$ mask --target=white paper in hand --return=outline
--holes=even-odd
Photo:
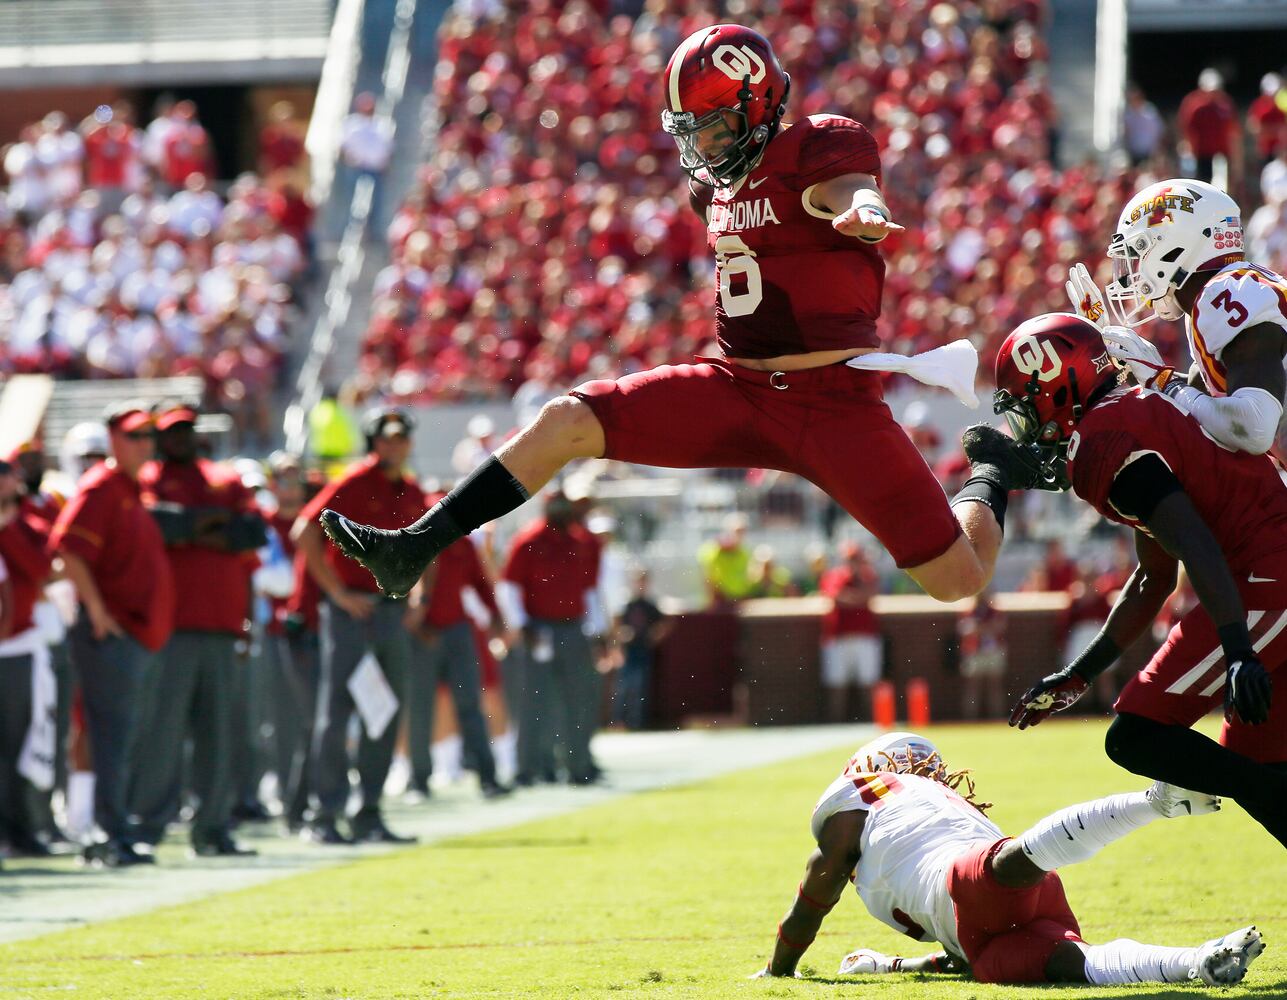
[[[368,652],[360,661],[348,681],[348,689],[353,698],[367,735],[371,740],[378,740],[397,713],[399,706],[398,699],[388,682],[374,654]]]

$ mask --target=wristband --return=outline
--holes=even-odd
[[[1249,656],[1254,656],[1254,651],[1247,627],[1245,622],[1239,621],[1217,627],[1217,633],[1229,664]]]
[[[830,912],[834,908],[835,902],[829,905],[821,903],[813,899],[804,892],[802,881],[798,887],[798,898],[814,910],[825,914]]]
[[[788,938],[783,931],[783,925],[779,922],[777,933],[778,940],[794,951],[805,952],[813,941],[812,937],[807,941],[803,943],[797,943]]]
[[[1066,668],[1068,672],[1077,676],[1088,683],[1092,681],[1110,667],[1121,656],[1121,650],[1109,636],[1101,632],[1090,645]]]
[[[1154,389],[1161,392],[1165,392],[1168,385],[1176,381],[1174,369],[1168,367],[1161,370],[1148,381],[1147,387]]]

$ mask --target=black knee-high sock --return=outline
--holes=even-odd
[[[1275,766],[1262,764],[1229,749],[1191,729],[1162,723],[1129,713],[1122,713],[1111,725],[1106,737],[1106,752],[1111,759],[1132,772],[1196,791],[1229,797],[1237,802],[1273,836],[1287,847],[1287,773]]]
[[[517,508],[529,498],[528,492],[494,455],[488,459],[413,524],[404,531],[435,553],[481,526]]]

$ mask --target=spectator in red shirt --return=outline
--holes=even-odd
[[[349,819],[349,837],[336,828],[350,795],[347,726],[357,707],[348,682],[370,653],[399,702],[405,703],[406,678],[411,656],[410,636],[404,623],[406,600],[382,598],[371,574],[327,541],[316,518],[327,507],[355,512],[388,529],[403,525],[423,510],[424,494],[405,468],[410,452],[414,421],[404,409],[382,406],[368,413],[363,422],[369,455],[323,489],[302,510],[292,533],[321,594],[321,683],[326,703],[319,702],[312,780],[316,803],[310,829],[311,838],[321,843],[350,843],[354,841],[409,842],[388,830],[381,812],[382,791],[391,764],[398,725],[394,719],[373,735],[364,724],[357,764],[362,798],[360,810]]]
[[[1178,123],[1183,141],[1183,151],[1195,159],[1195,179],[1212,182],[1215,156],[1224,156],[1229,164],[1229,185],[1234,186],[1241,174],[1240,135],[1237,110],[1232,98],[1223,90],[1223,78],[1217,70],[1209,68],[1199,74],[1198,87],[1183,99],[1178,114]]]
[[[199,173],[209,177],[215,176],[215,163],[208,133],[196,118],[195,106],[185,101],[176,106],[176,112],[184,109],[179,123],[166,136],[162,145],[161,179],[174,190],[181,189],[190,175]]]
[[[305,150],[305,125],[297,118],[294,106],[290,101],[282,100],[274,103],[269,109],[268,122],[259,133],[259,172],[265,177],[281,169],[294,170],[304,166]]]
[[[1033,568],[1021,586],[1021,590],[1031,592],[1052,592],[1067,593],[1079,577],[1078,567],[1075,561],[1068,558],[1059,540],[1051,540],[1046,543],[1042,561]]]
[[[257,563],[255,552],[265,541],[265,526],[251,495],[234,471],[199,457],[195,410],[185,405],[169,405],[156,419],[161,460],[147,464],[139,474],[143,498],[160,525],[178,594],[174,632],[160,657],[141,732],[137,769],[128,798],[132,814],[139,817],[136,841],[156,845],[181,808],[183,746],[190,738],[193,749],[192,784],[200,802],[190,827],[193,851],[200,856],[238,856],[256,853],[237,844],[230,833],[234,794],[234,717],[239,668],[236,643],[244,634],[251,601],[251,575]]]
[[[79,678],[96,779],[95,820],[103,835],[85,848],[86,861],[107,866],[129,865],[152,860],[131,847],[126,795],[130,780],[129,753],[138,731],[143,678],[152,656],[165,645],[173,628],[175,604],[173,581],[160,529],[141,502],[139,473],[153,453],[153,420],[145,405],[131,401],[117,406],[106,415],[113,458],[95,466],[81,479],[79,492],[60,513],[48,543],[76,590],[80,607],[70,638],[72,663]]]
[[[831,598],[832,605],[822,622],[821,677],[826,692],[828,720],[834,722],[868,718],[870,690],[881,678],[883,663],[883,650],[879,621],[870,608],[870,601],[878,590],[878,576],[860,545],[846,541],[841,547],[842,563],[822,574],[819,586],[820,594]],[[854,690],[860,703],[851,710],[850,692]]]
[[[99,191],[104,215],[114,214],[120,207],[127,193],[136,190],[141,179],[141,138],[133,123],[133,109],[124,102],[119,102],[108,109],[101,108],[85,120],[82,126],[86,153],[85,172],[86,185]]]
[[[527,524],[513,539],[497,593],[508,626],[523,629],[522,678],[515,698],[518,723],[518,772],[516,783],[524,786],[555,779],[555,744],[561,744],[569,784],[595,783],[602,775],[590,752],[590,740],[599,721],[600,680],[586,633],[603,634],[606,630],[601,621],[586,622],[603,617],[597,594],[600,555],[599,542],[577,521],[575,506],[560,489],[547,494],[544,517]]]
[[[1279,74],[1269,73],[1261,79],[1261,94],[1252,102],[1248,110],[1248,126],[1255,140],[1257,153],[1260,161],[1257,167],[1262,168],[1274,158],[1287,140],[1287,91]]]
[[[466,591],[471,591],[490,614],[492,635],[509,641],[494,595],[493,588],[472,541],[464,537],[444,550],[442,559],[429,568],[408,602],[407,624],[419,648],[408,681],[408,732],[412,773],[410,789],[427,798],[432,770],[431,746],[438,686],[445,684],[451,696],[466,758],[476,769],[484,797],[495,798],[511,791],[497,781],[495,762],[481,705],[482,682],[474,626],[466,607]]]

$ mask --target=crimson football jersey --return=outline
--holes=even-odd
[[[718,343],[726,358],[765,358],[816,351],[877,346],[876,326],[884,280],[884,261],[875,247],[832,229],[833,214],[815,208],[809,200],[816,184],[849,173],[867,173],[879,178],[880,164],[876,142],[862,124],[839,116],[817,115],[785,128],[769,142],[763,157],[754,170],[731,187],[695,193],[708,223],[708,245],[715,254],[717,267],[716,324]]]
[[[1140,528],[1141,524],[1117,511],[1108,498],[1116,476],[1127,464],[1149,454],[1155,454],[1169,467],[1214,535],[1234,573],[1247,573],[1287,551],[1287,489],[1270,457],[1226,450],[1205,434],[1197,422],[1183,413],[1171,400],[1159,393],[1136,386],[1117,388],[1089,410],[1069,442],[1069,473],[1075,492],[1110,520]]]

